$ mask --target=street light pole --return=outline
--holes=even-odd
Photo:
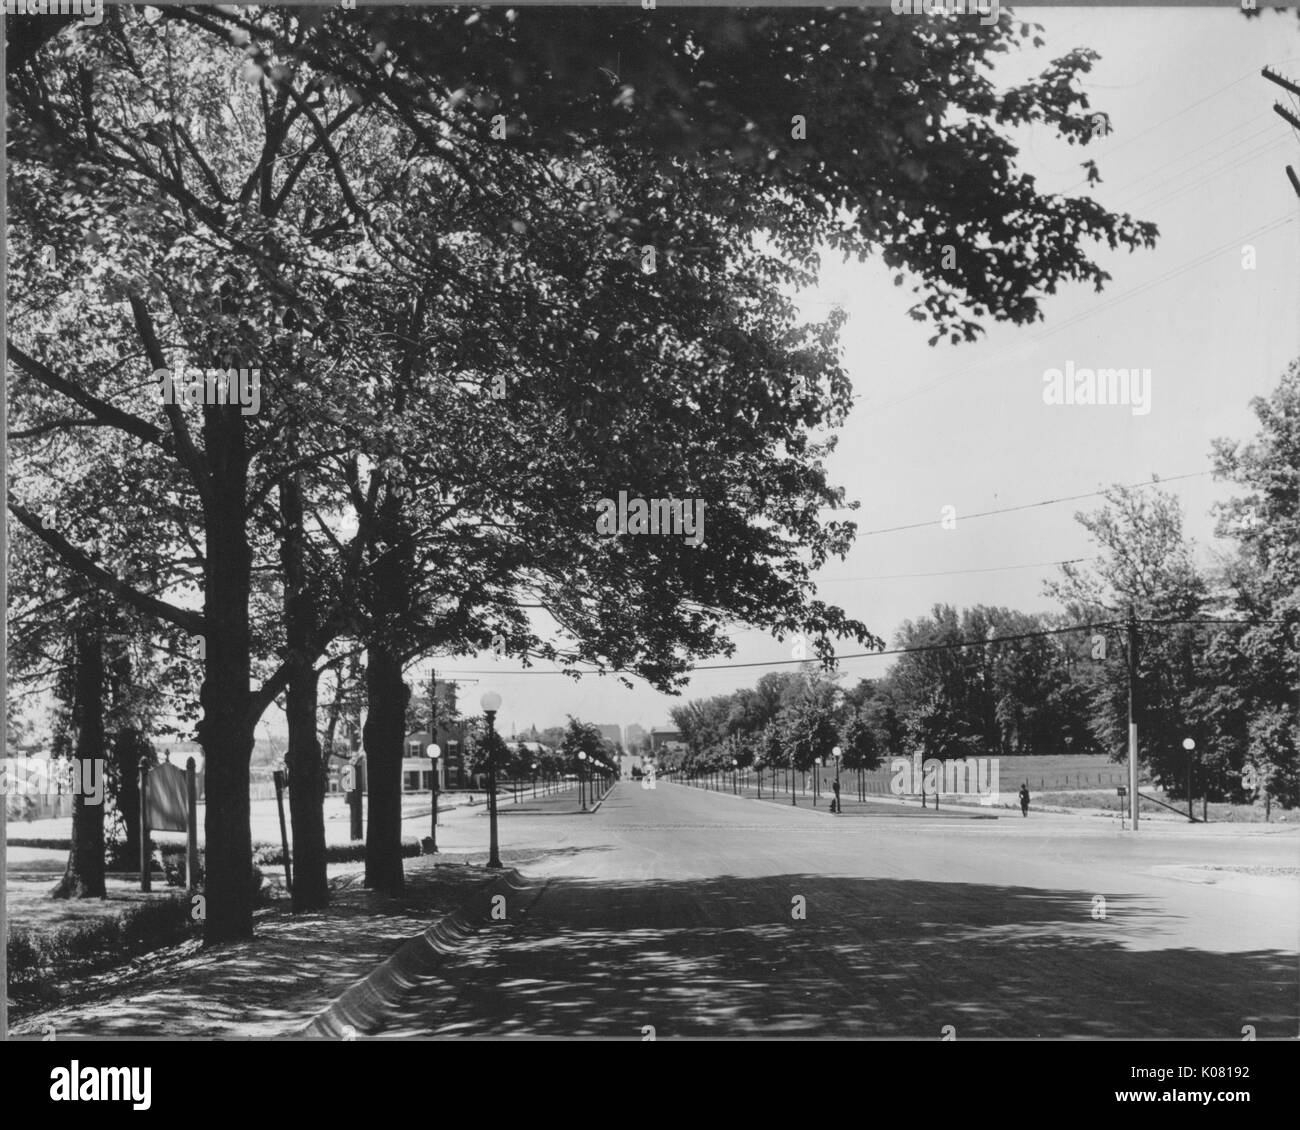
[[[1134,607],[1129,605],[1126,633],[1127,637],[1128,712],[1128,768],[1130,799],[1131,831],[1136,832],[1139,826],[1139,794],[1137,701],[1138,697],[1137,678],[1137,655],[1139,644],[1137,622]]]
[[[840,788],[840,770],[842,755],[842,748],[838,745],[833,748],[832,753],[835,763],[835,787],[834,791],[835,801],[835,810],[837,815],[842,815],[842,802]]]
[[[496,796],[495,759],[494,751],[495,737],[495,717],[502,701],[501,696],[495,692],[487,692],[481,698],[481,706],[485,713],[487,724],[488,756],[488,797],[490,828],[490,845],[488,869],[499,869],[503,866],[499,857]]]
[[[581,812],[585,813],[588,812],[586,801],[586,791],[584,767],[587,757],[586,752],[580,751],[578,755],[579,764],[578,769],[580,792],[581,808]]]
[[[822,765],[822,758],[819,757],[814,759],[814,788],[813,803],[815,808],[817,806],[819,791],[820,769]]]
[[[1189,822],[1195,823],[1192,792],[1193,778],[1193,756],[1196,743],[1190,736],[1183,741],[1183,747],[1187,752],[1187,797]]]
[[[431,855],[438,852],[436,835],[438,823],[438,761],[441,751],[439,746],[435,743],[430,743],[427,752],[431,760],[432,771],[431,776]]]

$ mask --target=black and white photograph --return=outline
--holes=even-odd
[[[1092,1110],[1247,1106],[1266,1082],[1243,1055],[1300,1036],[1300,9],[1241,0],[1144,6],[932,0],[754,6],[634,0],[607,3],[151,5],[90,0],[4,0],[5,691],[3,900],[6,1040],[41,1044],[54,1067],[23,1085],[29,1100],[165,1110],[150,1049],[219,1039],[231,1058],[267,1041],[352,1044],[356,1064],[398,1042],[870,1042],[866,1053],[951,1061],[999,1047],[999,1079],[1050,1077],[1082,1045],[1122,1045],[1086,1096]]]

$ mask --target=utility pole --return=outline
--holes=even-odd
[[[1128,682],[1128,710],[1129,780],[1131,827],[1135,833],[1138,828],[1138,733],[1135,702],[1136,696],[1138,631],[1135,611],[1131,603],[1128,612],[1127,635]]]
[[[1273,72],[1266,66],[1261,71],[1264,78],[1294,95],[1300,96],[1300,86],[1293,82]],[[1295,129],[1300,130],[1300,117],[1285,107],[1278,101],[1273,106],[1274,111]],[[1286,172],[1296,194],[1300,198],[1300,179],[1292,166],[1286,165]]]

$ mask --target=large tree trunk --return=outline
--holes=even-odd
[[[205,946],[251,937],[255,887],[252,874],[249,786],[249,764],[254,745],[255,718],[252,713],[249,613],[251,555],[246,526],[247,459],[239,407],[205,407],[205,444],[214,495],[205,511],[206,552],[204,613],[207,625],[205,676],[201,691],[203,714],[198,733],[205,757]]]
[[[132,862],[128,867],[138,864],[140,856],[140,819],[139,764],[149,745],[139,729],[118,730],[111,744],[111,752],[117,769],[116,808],[123,823],[124,841],[122,845],[120,858]]]
[[[289,734],[288,764],[293,853],[293,881],[292,903],[294,911],[316,910],[329,905],[329,890],[327,880],[323,808],[325,781],[320,746],[316,731],[317,677],[312,664],[307,661],[291,678],[286,691],[286,712]]]
[[[402,893],[404,882],[401,849],[401,771],[406,707],[411,692],[402,679],[400,659],[382,644],[372,644],[368,649],[367,672],[368,712],[363,731],[368,792],[365,883],[368,887],[389,893]]]
[[[103,642],[98,627],[82,626],[76,632],[73,716],[77,730],[74,770],[77,774],[77,785],[73,800],[72,843],[65,875],[51,893],[54,898],[105,898],[104,829],[104,787]],[[98,789],[98,797],[86,795],[88,785]]]
[[[323,808],[324,796],[324,768],[317,731],[318,677],[314,669],[314,615],[309,594],[303,542],[303,505],[300,484],[293,478],[281,485],[280,497],[284,531],[281,544],[287,647],[294,668],[286,690],[286,714],[289,734],[288,763],[293,852],[293,876],[292,906],[295,911],[317,910],[329,904],[329,890],[327,881]]]

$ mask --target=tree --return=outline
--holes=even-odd
[[[793,767],[802,771],[812,770],[816,758],[828,759],[839,737],[836,698],[838,687],[829,679],[816,677],[810,673],[801,694],[783,708],[777,719],[777,725],[788,757]]]
[[[1009,17],[991,37],[860,13],[674,13],[657,22],[602,10],[575,35],[574,13],[489,10],[468,26],[459,12],[168,9],[160,16],[113,8],[99,30],[25,44],[10,81],[17,288],[24,307],[10,343],[25,442],[16,452],[10,511],[66,567],[130,606],[205,641],[199,734],[207,762],[207,941],[250,934],[248,763],[257,718],[283,692],[291,728],[292,813],[300,860],[295,906],[325,897],[314,661],[346,630],[366,643],[374,882],[395,886],[403,663],[429,651],[463,653],[504,634],[510,654],[630,671],[675,690],[693,658],[726,652],[724,625],[737,618],[784,632],[807,631],[826,658],[833,637],[870,640],[865,627],[806,595],[810,572],[851,542],[851,525],[818,514],[845,501],[825,478],[826,432],[845,417],[849,393],[833,342],[841,318],[801,327],[781,287],[812,282],[819,247],[883,259],[919,275],[916,315],[953,340],[976,336],[978,316],[1022,322],[1038,317],[1037,294],[1070,280],[1104,284],[1088,242],[1149,246],[1156,232],[1087,200],[1040,196],[1016,169],[1007,129],[1041,120],[1072,142],[1091,137],[1086,98],[1071,85],[1093,56],[1074,51],[1038,81],[997,93],[980,64],[1015,40]],[[32,449],[68,442],[105,464],[105,439],[134,449],[126,489],[109,489],[97,547],[79,527],[43,528],[32,507]],[[155,385],[119,380],[125,366],[156,372],[174,343],[191,358],[266,364],[266,407],[251,418],[230,405],[158,405]],[[591,504],[619,485],[708,503],[712,535],[701,547],[636,538],[608,545],[590,529]],[[123,565],[142,514],[153,532],[144,565],[169,580],[181,545],[203,609],[132,583]],[[567,651],[535,638],[518,606],[543,602],[574,641]],[[536,377],[492,418],[481,411],[483,390],[522,370]],[[620,46],[633,62],[614,101],[599,69]],[[458,377],[433,379],[415,364],[434,341]],[[666,271],[633,270],[629,251],[661,250]],[[58,255],[60,292],[38,268],[46,239]],[[603,433],[611,419],[643,445],[611,449]],[[790,106],[806,97],[812,131],[791,131]],[[409,504],[404,483],[445,487]],[[842,95],[846,69],[865,76],[851,99]]]
[[[977,755],[978,749],[970,729],[953,709],[943,689],[936,686],[927,699],[913,708],[906,719],[906,729],[911,749],[925,760],[933,758],[943,761]]]
[[[878,769],[886,749],[879,741],[876,733],[862,708],[851,709],[840,725],[838,741],[843,753],[843,764],[846,769]]]
[[[1234,482],[1251,493],[1220,506],[1216,533],[1235,542],[1236,551],[1218,574],[1225,591],[1225,609],[1252,622],[1246,627],[1211,636],[1207,663],[1217,675],[1202,714],[1204,744],[1222,751],[1216,785],[1225,790],[1239,782],[1247,796],[1264,795],[1266,805],[1276,796],[1288,807],[1300,803],[1300,715],[1295,702],[1300,677],[1300,464],[1300,359],[1289,364],[1272,396],[1251,401],[1260,426],[1256,437],[1247,443],[1216,439],[1213,452],[1215,477]]]
[[[1139,759],[1150,768],[1153,778],[1173,796],[1183,795],[1186,785],[1186,756],[1180,744],[1187,730],[1186,697],[1195,680],[1193,664],[1194,629],[1183,622],[1199,617],[1207,601],[1207,583],[1194,563],[1191,546],[1183,539],[1181,507],[1176,497],[1163,491],[1116,486],[1105,494],[1107,505],[1094,513],[1076,515],[1101,551],[1093,566],[1062,565],[1062,580],[1047,584],[1047,592],[1061,600],[1076,623],[1111,622],[1117,626],[1103,633],[1109,642],[1109,660],[1080,669],[1092,698],[1094,731],[1099,742],[1121,761],[1127,747],[1129,664],[1135,665],[1135,708],[1139,739]],[[1129,656],[1123,622],[1130,609],[1139,622],[1137,656]]]

